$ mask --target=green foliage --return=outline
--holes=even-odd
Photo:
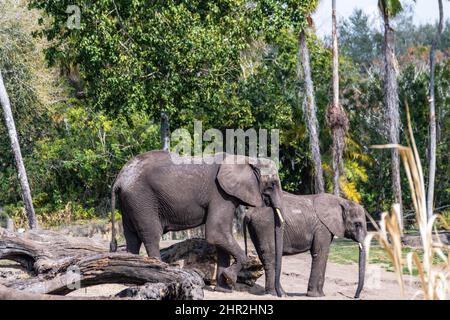
[[[330,261],[340,264],[347,264],[358,263],[359,255],[359,250],[358,246],[355,242],[345,239],[336,239],[333,243],[330,249],[330,253],[329,257]],[[379,245],[372,244],[370,248],[370,253],[368,261],[369,264],[374,264],[381,265],[386,268],[386,271],[391,272],[395,272],[393,264],[386,251]],[[415,248],[404,246],[402,249],[402,257],[406,259],[407,254],[414,251],[418,252],[420,258],[423,256],[423,250],[419,250]],[[438,264],[442,262],[439,257],[435,256],[432,263]],[[412,272],[413,275],[418,276],[418,270],[414,265]],[[404,267],[403,274],[408,275],[410,273],[407,267]]]
[[[159,124],[161,110],[169,113],[171,129],[184,128],[192,131],[194,119],[203,121],[203,128],[280,129],[280,176],[285,190],[306,195],[313,192],[312,166],[308,137],[301,108],[303,100],[303,84],[298,79],[298,34],[307,24],[307,18],[319,1],[235,0],[207,1],[82,0],[72,1],[48,0],[30,0],[31,6],[42,11],[32,11],[23,20],[12,19],[17,9],[7,5],[4,16],[0,10],[0,63],[11,99],[38,217],[43,226],[108,215],[111,185],[120,168],[135,155],[160,147]],[[345,196],[361,203],[373,214],[381,212],[391,206],[390,152],[370,150],[368,146],[387,142],[384,113],[381,53],[382,36],[362,12],[358,11],[340,25],[340,75],[341,101],[349,117],[350,129],[346,137],[345,168],[341,183]],[[408,98],[420,154],[426,154],[428,122],[428,70],[426,66],[434,26],[413,27],[407,7],[401,12],[389,3],[388,14],[396,13],[397,47],[401,70],[399,81],[401,109]],[[436,70],[436,98],[438,129],[438,157],[436,207],[450,203],[450,125],[449,116],[450,68],[448,60],[448,42],[443,35]],[[320,144],[327,188],[331,192],[331,135],[324,118],[331,96],[331,50],[313,34],[308,34],[307,43],[310,51],[320,130]],[[4,126],[0,124],[0,203],[20,226],[25,220],[13,159]],[[74,3],[81,8],[81,29],[67,29],[66,7]],[[48,64],[60,70],[60,77],[43,63],[43,47]],[[30,37],[32,31],[43,37]],[[410,197],[405,187],[405,198]],[[41,28],[36,25],[40,17]]]
[[[389,18],[394,17],[401,12],[403,8],[400,0],[379,0],[378,2],[378,6],[380,10],[384,16]]]
[[[348,19],[340,20],[338,26],[340,50],[340,53],[349,57],[356,63],[361,66],[368,67],[372,61],[381,55],[382,43],[382,35],[372,28],[371,19],[363,10],[357,8]]]
[[[9,96],[23,154],[30,154],[34,147],[36,139],[45,135],[41,128],[47,125],[46,109],[42,102],[44,94],[39,86],[39,82],[45,78],[51,82],[46,71],[38,63],[45,64],[38,45],[29,33],[30,26],[15,17],[19,14],[28,15],[20,10],[14,7],[13,2],[8,0],[0,4],[0,66]],[[13,203],[20,200],[20,195],[13,157],[11,150],[9,137],[4,123],[2,114],[0,125],[0,206],[5,203]],[[8,193],[8,201],[3,199]]]
[[[41,139],[37,139],[33,153],[25,158],[25,163],[29,173],[38,217],[44,225],[54,225],[58,219],[62,222],[72,219],[85,219],[98,215],[104,215],[109,209],[108,199],[112,184],[121,167],[133,156],[153,149],[157,149],[159,145],[159,135],[158,126],[153,125],[149,117],[144,114],[134,114],[130,119],[131,127],[127,121],[118,119],[114,122],[100,112],[94,112],[72,100],[70,104],[62,104],[54,107],[49,115],[52,120],[52,126],[48,136]],[[15,203],[16,190],[12,189],[2,194],[1,199],[6,203]],[[12,216],[17,218],[17,222],[20,226],[21,220],[21,201],[19,205],[15,205],[9,209]]]
[[[78,221],[84,221],[96,219],[98,216],[93,207],[89,208],[86,208],[80,204],[69,202],[62,208],[40,207],[37,217],[40,226],[45,228],[57,226],[64,224],[66,225]],[[15,228],[26,228],[28,225],[27,217],[23,205],[20,204],[16,205],[10,205],[6,207],[5,213],[14,220]]]
[[[67,195],[76,196],[85,204],[96,207],[102,205],[101,200],[108,198],[111,185],[120,168],[133,156],[153,149],[157,149],[159,145],[159,135],[158,126],[152,125],[152,122],[147,115],[134,113],[128,121],[117,119],[113,121],[100,112],[94,112],[75,102],[74,104],[62,105],[54,109],[52,116],[54,121],[56,138],[38,140],[32,163],[30,161],[29,166],[36,165],[33,183],[39,183],[35,187],[41,191],[43,197],[47,197],[45,202],[65,204],[68,200]],[[41,190],[38,185],[46,186]]]
[[[315,10],[318,4],[318,0],[261,0],[255,2],[256,6],[255,14],[257,21],[260,21],[262,29],[269,38],[276,37],[280,30],[287,29],[293,30],[295,34],[299,35],[299,32],[307,26],[308,22],[306,18]]]
[[[251,33],[250,9],[245,6],[246,0],[225,0],[214,2],[201,0],[193,1],[155,1],[150,4],[144,0],[122,1],[100,0],[96,2],[80,0],[75,2],[81,9],[81,30],[68,30],[65,24],[68,17],[65,13],[66,1],[31,1],[33,7],[41,9],[54,18],[52,24],[41,32],[53,43],[47,51],[48,62],[64,64],[78,64],[86,84],[85,89],[90,104],[96,108],[115,116],[128,116],[136,112],[144,111],[157,120],[161,111],[168,112],[173,128],[191,123],[194,117],[208,122],[210,112],[218,115],[220,119],[230,118],[239,121],[249,113],[239,109],[239,100],[235,99],[238,79],[240,73],[239,54],[247,45],[247,39]]]

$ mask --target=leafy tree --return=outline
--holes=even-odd
[[[341,20],[338,26],[339,38],[341,49],[341,53],[351,58],[356,63],[365,69],[369,68],[375,59],[381,56],[382,38],[372,26],[371,18],[360,9],[355,9],[348,19]]]
[[[262,25],[267,32],[270,39],[274,31],[280,28],[288,28],[298,36],[298,45],[297,54],[298,58],[297,71],[297,78],[299,83],[303,82],[305,93],[302,103],[302,110],[307,125],[312,159],[314,166],[314,188],[316,193],[324,192],[324,188],[323,171],[320,150],[319,139],[319,133],[317,117],[317,108],[315,100],[313,80],[312,80],[309,48],[307,44],[307,38],[310,33],[309,27],[312,23],[310,15],[317,5],[317,1],[289,1],[267,0],[261,2],[260,9]],[[303,86],[298,86],[299,96],[303,96],[300,92],[303,88]]]
[[[44,95],[38,81],[37,73],[43,69],[35,65],[36,59],[39,55],[35,44],[28,32],[31,27],[16,17],[20,14],[26,16],[34,13],[25,12],[16,6],[13,2],[8,0],[0,3],[0,41],[1,45],[0,50],[0,98],[5,121],[0,124],[0,170],[0,190],[7,191],[2,194],[15,194],[15,200],[20,202],[20,194],[25,204],[30,228],[38,227],[33,206],[28,178],[23,162],[23,154],[28,154],[34,145],[33,136],[39,135],[39,126],[44,122],[42,118],[42,106],[41,101]],[[17,166],[18,176],[14,173]],[[21,192],[17,191],[20,184]],[[11,143],[7,141],[9,136]]]
[[[162,147],[159,133],[161,110],[169,115],[172,129],[180,127],[192,129],[193,119],[203,120],[203,127],[280,129],[280,175],[284,190],[307,195],[315,192],[315,168],[304,111],[300,108],[306,96],[303,77],[299,80],[299,34],[307,24],[307,17],[316,5],[316,1],[200,1],[153,1],[123,0],[75,1],[81,8],[81,29],[67,29],[66,7],[74,1],[36,1],[32,3],[44,11],[20,10],[24,18],[0,24],[0,51],[0,63],[11,100],[23,153],[32,188],[38,221],[44,225],[102,216],[107,213],[110,185],[123,164],[137,154]],[[371,214],[389,209],[393,190],[390,182],[390,152],[370,150],[369,145],[379,144],[386,135],[382,59],[383,36],[362,13],[356,20],[341,21],[339,28],[340,35],[339,78],[340,103],[345,106],[349,121],[340,185],[343,196],[363,203]],[[400,62],[398,72],[399,110],[406,98],[410,103],[417,145],[421,154],[428,153],[428,101],[429,75],[427,66],[430,44],[435,34],[436,25],[409,27],[410,15],[406,9],[390,20],[396,27],[396,53]],[[436,112],[436,177],[435,206],[438,211],[450,203],[449,157],[450,135],[449,107],[450,77],[448,55],[447,27],[436,52],[435,92]],[[325,124],[332,96],[332,50],[310,31],[304,39],[309,54],[317,123]],[[0,124],[0,203],[20,221],[24,217],[14,162],[5,128]],[[333,191],[332,131],[326,124],[317,133],[324,178],[324,190]],[[46,68],[42,56],[42,48],[46,48],[46,58],[63,74],[58,78],[52,68]],[[0,12],[0,19],[16,16],[11,5]],[[32,38],[29,33],[36,30],[45,37]],[[43,17],[41,29],[35,27],[39,17]],[[408,201],[409,191],[404,187],[403,198]],[[402,186],[408,185],[402,175]],[[405,207],[405,216],[411,208]]]
[[[195,117],[210,125],[224,127],[238,123],[245,125],[251,121],[249,110],[242,106],[236,97],[237,81],[240,75],[239,60],[240,52],[246,48],[252,28],[251,11],[244,0],[224,0],[216,2],[202,0],[158,1],[149,2],[142,0],[125,1],[121,0],[75,1],[81,11],[81,28],[69,30],[66,26],[67,15],[65,11],[69,1],[40,1],[32,0],[32,7],[41,9],[53,18],[50,26],[41,31],[53,45],[47,50],[47,58],[50,63],[77,64],[85,84],[85,91],[89,104],[114,116],[122,115],[126,117],[137,111],[144,111],[152,115],[152,119],[159,119],[161,112],[167,112],[173,127],[189,125]],[[213,121],[219,119],[229,119],[228,123]],[[212,113],[218,116],[211,119],[208,115]]]

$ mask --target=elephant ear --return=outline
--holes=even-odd
[[[240,158],[233,156],[227,156],[221,165],[218,172],[217,179],[222,189],[228,194],[253,207],[260,207],[264,206],[259,183],[255,170],[244,158]]]
[[[339,198],[333,195],[327,194],[321,194],[314,198],[314,207],[317,215],[320,220],[328,229],[332,234],[338,237],[345,237],[345,225],[344,221],[345,215],[348,210],[346,207],[346,203]]]

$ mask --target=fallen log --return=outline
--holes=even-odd
[[[164,287],[164,290],[155,290],[150,294],[151,285],[147,285],[146,289],[138,289],[147,294],[141,294],[138,298],[167,299],[202,299],[204,283],[200,274],[192,270],[184,270],[168,264],[151,257],[146,257],[125,253],[109,253],[106,243],[87,238],[66,237],[52,231],[30,231],[23,234],[15,234],[0,228],[0,259],[6,259],[16,261],[34,272],[35,276],[27,279],[14,279],[3,284],[10,289],[36,294],[64,295],[79,288],[106,283],[120,283],[130,285],[160,284],[158,288]]]
[[[56,232],[43,230],[33,230],[23,233],[12,233],[0,227],[0,259],[4,259],[16,261],[29,270],[39,274],[50,272],[58,272],[58,270],[63,269],[72,263],[77,258],[89,255],[103,253],[108,251],[108,247],[106,243],[89,238],[77,237],[69,237],[63,236]]]
[[[78,288],[107,283],[118,283],[137,286],[123,291],[120,296],[136,299],[200,299],[204,296],[202,288],[205,284],[214,285],[217,266],[216,248],[202,239],[192,239],[177,243],[160,251],[163,262],[153,258],[129,254],[124,252],[114,253],[109,253],[109,247],[107,243],[97,239],[66,236],[54,231],[34,230],[23,233],[13,233],[0,228],[0,259],[6,259],[16,261],[33,273],[33,277],[26,279],[14,279],[3,283],[9,288],[30,293],[43,294],[64,295]],[[249,260],[238,276],[238,282],[253,286],[258,278],[263,274],[262,264],[256,256],[250,256]]]
[[[196,270],[202,273],[205,284],[210,285],[216,285],[216,280],[217,260],[216,247],[208,243],[203,239],[188,239],[161,250],[161,258],[164,262],[177,265],[184,269]],[[252,286],[254,285],[258,278],[263,275],[263,267],[257,256],[250,255],[248,261],[243,267],[243,269],[239,272],[237,282]]]
[[[71,260],[71,264],[65,269],[59,268],[57,272],[52,272],[38,275],[28,279],[13,280],[4,284],[9,288],[26,291],[32,293],[64,295],[77,289],[94,285],[112,283],[143,285],[147,283],[159,283],[168,285],[168,290],[175,290],[169,294],[180,298],[189,297],[198,299],[203,297],[203,293],[202,289],[204,285],[201,275],[192,270],[185,270],[169,265],[154,258],[141,256],[125,253],[106,253],[96,255],[83,257]],[[165,293],[165,297],[170,293]]]

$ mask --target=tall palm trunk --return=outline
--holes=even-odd
[[[390,24],[390,20],[388,14],[383,14],[385,31],[384,36],[384,57],[385,69],[384,82],[385,104],[387,112],[388,135],[390,144],[399,144],[399,126],[400,128],[398,94],[397,73],[398,73],[395,52],[395,44],[394,31]],[[400,175],[400,169],[399,154],[397,149],[393,147],[392,152],[391,166],[392,176],[392,184],[395,203],[400,203],[400,214],[399,219],[401,230],[403,230],[402,197]]]
[[[429,219],[433,214],[434,194],[436,163],[436,125],[435,102],[435,92],[434,88],[435,76],[435,50],[440,41],[441,36],[443,29],[443,7],[442,0],[438,0],[439,8],[439,22],[436,36],[433,41],[430,52],[430,71],[429,94],[430,109],[429,118],[430,133],[429,152],[430,159],[429,168],[427,199],[427,215]]]
[[[338,60],[339,56],[338,51],[338,45],[336,21],[336,0],[332,0],[332,36],[333,58],[333,74],[332,81],[333,95],[332,102],[327,111],[327,122],[331,129],[333,138],[332,154],[333,158],[333,189],[336,196],[340,196],[340,177],[343,170],[343,153],[345,146],[345,135],[348,128],[348,119],[344,109],[339,102],[339,64]]]
[[[38,226],[32,201],[31,193],[26,172],[24,165],[16,129],[13,116],[11,109],[10,101],[4,84],[2,74],[0,70],[0,102],[2,106],[6,124],[11,142],[11,146],[13,151],[17,168],[20,184],[22,191],[22,195],[28,219],[29,227],[32,229],[37,228]]]
[[[317,113],[316,108],[313,83],[311,73],[309,51],[306,42],[306,37],[305,32],[303,29],[300,33],[299,38],[298,58],[303,70],[301,72],[300,63],[297,69],[297,75],[300,81],[302,77],[302,72],[305,86],[306,95],[303,104],[303,111],[307,124],[308,130],[313,163],[314,163],[315,193],[324,193],[324,188],[323,171],[322,167],[319,143]],[[299,87],[299,96],[301,96],[301,92]]]

